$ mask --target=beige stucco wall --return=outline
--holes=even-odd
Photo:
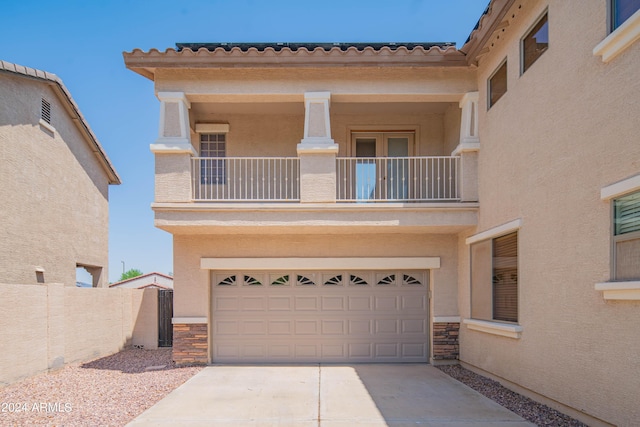
[[[375,108],[381,112],[363,114],[351,113],[342,115],[341,110],[358,111],[358,106],[334,104],[330,116],[332,137],[339,146],[339,156],[352,156],[351,131],[392,131],[416,131],[416,138],[413,156],[450,155],[459,141],[460,127],[460,110],[456,103],[438,107],[441,111],[437,113],[430,112],[427,103],[424,111],[420,111],[420,107],[391,103],[387,104],[376,104]],[[303,137],[304,119],[303,100],[297,108],[288,103],[280,104],[270,104],[270,109],[260,113],[254,112],[245,114],[212,112],[216,107],[199,108],[195,105],[189,113],[193,122],[229,123],[229,131],[227,138],[227,156],[274,157],[274,156],[297,157],[296,147]],[[198,134],[192,133],[192,141],[195,149],[199,150]],[[288,109],[300,109],[299,114],[287,114]]]
[[[461,327],[461,360],[600,419],[622,426],[635,425],[640,417],[640,409],[634,396],[640,388],[640,359],[640,337],[637,326],[640,301],[605,301],[594,285],[610,278],[610,204],[600,200],[600,188],[640,172],[640,145],[638,141],[640,43],[636,43],[607,65],[591,53],[593,48],[606,37],[607,3],[598,0],[578,1],[549,1],[550,48],[521,77],[519,67],[519,40],[547,7],[543,1],[517,2],[507,16],[515,15],[491,52],[481,59],[478,70],[480,139],[479,172],[480,209],[478,231],[483,231],[518,218],[522,219],[519,242],[519,324],[523,327],[522,338],[518,340],[490,335]],[[508,60],[508,91],[490,110],[486,110],[486,80],[506,56]],[[463,317],[469,317],[468,247],[460,243],[460,309]]]
[[[153,290],[121,289],[93,289],[69,287],[59,284],[10,284],[0,283],[2,294],[0,301],[0,349],[0,385],[5,385],[40,372],[59,368],[69,363],[80,362],[115,353],[127,345],[138,343],[147,344],[154,338],[157,347],[157,310],[153,310]]]
[[[0,183],[0,227],[2,234],[0,241],[0,281],[11,283],[36,283],[35,267],[43,267],[45,281],[75,284],[76,264],[102,267],[100,285],[106,285],[108,257],[108,179],[102,167],[68,114],[62,102],[46,83],[6,73],[0,73]],[[51,103],[53,133],[39,125],[42,96]]]
[[[243,69],[230,68],[210,69],[155,69],[155,92],[184,92],[192,102],[213,99],[225,101],[251,98],[258,101],[270,99],[298,99],[302,102],[304,93],[322,90],[331,92],[334,100],[370,99],[372,95],[379,95],[418,98],[425,100],[457,102],[462,94],[476,90],[475,69],[460,67],[429,67],[423,68],[395,67],[324,67],[320,68],[302,67],[301,68]]]
[[[209,309],[209,272],[200,268],[200,258],[223,257],[415,257],[440,257],[441,268],[432,270],[431,279],[431,286],[433,297],[431,312],[433,316],[457,316],[457,237],[453,235],[418,234],[358,235],[280,235],[174,235],[174,317],[206,317]]]

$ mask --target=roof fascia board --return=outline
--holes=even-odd
[[[477,63],[477,58],[479,53],[484,47],[495,31],[497,31],[504,17],[515,2],[515,0],[492,0],[487,12],[479,19],[478,28],[473,30],[470,35],[470,40],[465,45],[461,47],[460,51],[466,54],[467,58],[467,62],[469,65]]]

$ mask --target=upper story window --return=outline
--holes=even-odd
[[[507,61],[505,60],[493,74],[489,79],[488,84],[488,108],[491,108],[507,91]]]
[[[614,280],[640,280],[640,190],[613,200],[614,215],[613,234]]]
[[[640,9],[640,0],[611,0],[611,31],[616,29],[636,12]]]
[[[523,73],[548,49],[549,44],[548,16],[546,12],[522,40],[521,47],[522,73]]]
[[[222,133],[213,133],[211,134],[200,134],[200,157],[208,157],[208,159],[200,159],[200,170],[201,184],[221,184],[225,183],[225,167],[226,147],[226,134]]]

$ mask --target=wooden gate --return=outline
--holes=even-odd
[[[172,335],[173,299],[173,290],[158,290],[158,320],[159,324],[158,330],[159,334],[158,339],[158,347],[172,347]]]

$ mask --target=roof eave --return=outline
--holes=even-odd
[[[476,26],[470,34],[467,42],[460,48],[460,52],[466,55],[468,65],[476,64],[480,53],[486,45],[494,32],[498,30],[501,22],[515,2],[515,0],[491,0],[486,10],[480,18]]]

